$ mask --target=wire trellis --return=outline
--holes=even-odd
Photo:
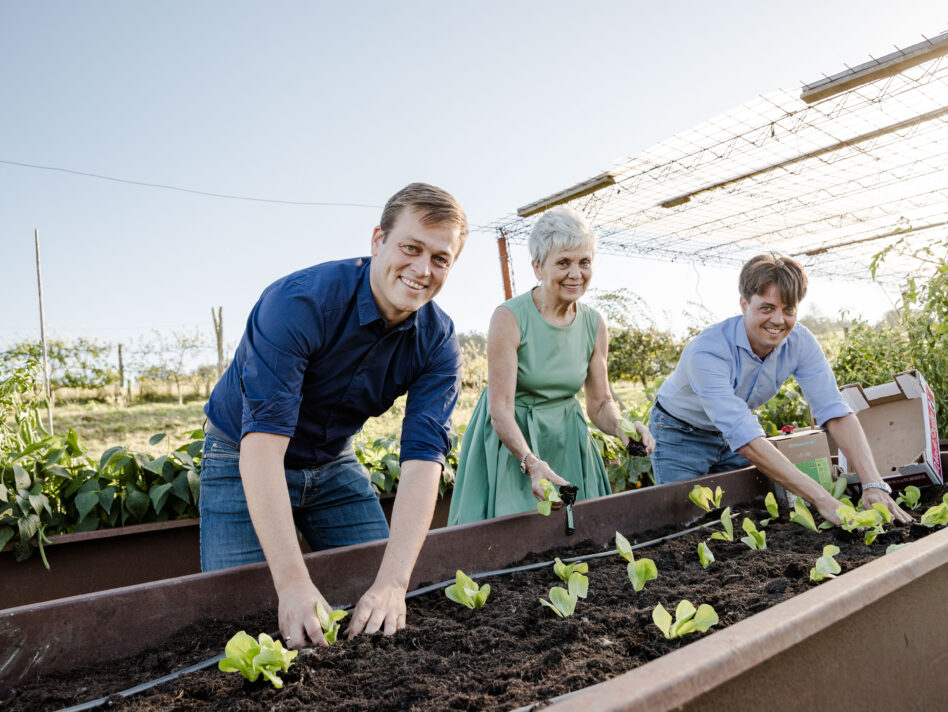
[[[807,104],[803,97],[808,89],[857,73],[853,69],[796,91],[779,91],[759,98],[681,133],[645,151],[618,162],[609,172],[615,181],[568,203],[585,213],[597,230],[599,251],[675,262],[738,265],[762,251],[777,251],[802,261],[809,273],[845,279],[869,279],[874,256],[897,243],[899,247],[878,265],[877,280],[897,284],[920,268],[911,253],[948,240],[948,32],[926,43],[936,50],[924,61]],[[511,214],[492,223],[512,244],[525,244],[535,218]],[[889,57],[909,54],[926,46],[923,42]]]

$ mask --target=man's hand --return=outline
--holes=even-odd
[[[286,586],[278,592],[279,599],[278,614],[279,628],[288,648],[295,649],[303,648],[310,644],[320,646],[327,646],[315,609],[317,602],[322,604],[328,612],[331,607],[312,582],[307,579]]]
[[[393,584],[387,584],[376,581],[360,599],[352,614],[345,636],[350,639],[363,632],[370,634],[382,631],[384,635],[391,635],[406,626],[406,589]]]
[[[838,527],[842,523],[837,510],[843,503],[828,494],[824,497],[821,497],[815,504],[823,519]]]
[[[895,502],[884,490],[877,488],[863,488],[861,496],[863,507],[867,509],[871,508],[873,504],[878,503],[885,505],[891,513],[894,519],[902,523],[910,523],[914,521],[912,517],[900,507]]]

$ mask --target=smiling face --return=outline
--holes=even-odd
[[[762,295],[752,295],[750,302],[742,296],[740,300],[745,327],[750,345],[753,351],[762,360],[787,337],[796,323],[796,305],[786,305],[782,300],[779,288],[775,283],[770,283]]]
[[[371,243],[373,259],[370,266],[370,286],[375,301],[389,328],[398,325],[429,301],[440,291],[461,247],[460,230],[455,224],[424,225],[418,211],[410,207],[400,212],[388,233],[377,227],[373,232]]]
[[[549,254],[541,266],[533,261],[534,272],[541,283],[541,288],[557,302],[575,302],[583,295],[587,288],[592,275],[593,250],[591,245],[584,245],[578,248],[555,251]]]

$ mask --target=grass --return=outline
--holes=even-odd
[[[121,407],[94,402],[61,404],[54,409],[54,425],[57,433],[63,433],[69,428],[75,429],[88,452],[89,457],[96,459],[109,447],[120,445],[157,456],[173,449],[186,441],[188,432],[202,428],[204,399],[193,399],[180,406],[175,403],[137,403],[127,407]],[[405,403],[402,396],[388,412],[377,418],[369,419],[358,439],[370,441],[400,432]],[[480,393],[465,388],[461,394],[453,419],[455,427],[468,424]],[[613,385],[617,394],[627,407],[641,407],[646,401],[643,389],[638,384],[620,383]],[[157,446],[149,446],[148,439],[156,433],[165,433],[169,436]]]

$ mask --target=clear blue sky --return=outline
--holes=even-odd
[[[484,225],[518,207],[609,168],[612,163],[765,92],[790,88],[947,29],[948,9],[943,0],[752,2],[521,1],[221,2],[142,1],[23,2],[0,0],[0,159],[204,191],[287,201],[357,203],[380,207],[391,193],[415,179],[439,184],[459,197],[473,225]],[[379,208],[286,205],[200,196],[0,163],[0,343],[39,336],[32,231],[41,231],[47,325],[53,334],[126,341],[143,332],[198,327],[211,334],[210,307],[223,305],[227,341],[235,343],[252,303],[267,284],[288,272],[317,262],[366,253]],[[628,287],[647,300],[660,324],[679,327],[687,303],[703,304],[715,318],[731,315],[737,306],[734,272],[602,255],[593,287]],[[459,330],[484,330],[502,294],[494,235],[475,231],[438,301],[454,317]],[[877,287],[836,288],[816,281],[804,309],[879,316],[891,304]],[[525,250],[513,252],[519,290],[533,282]]]

